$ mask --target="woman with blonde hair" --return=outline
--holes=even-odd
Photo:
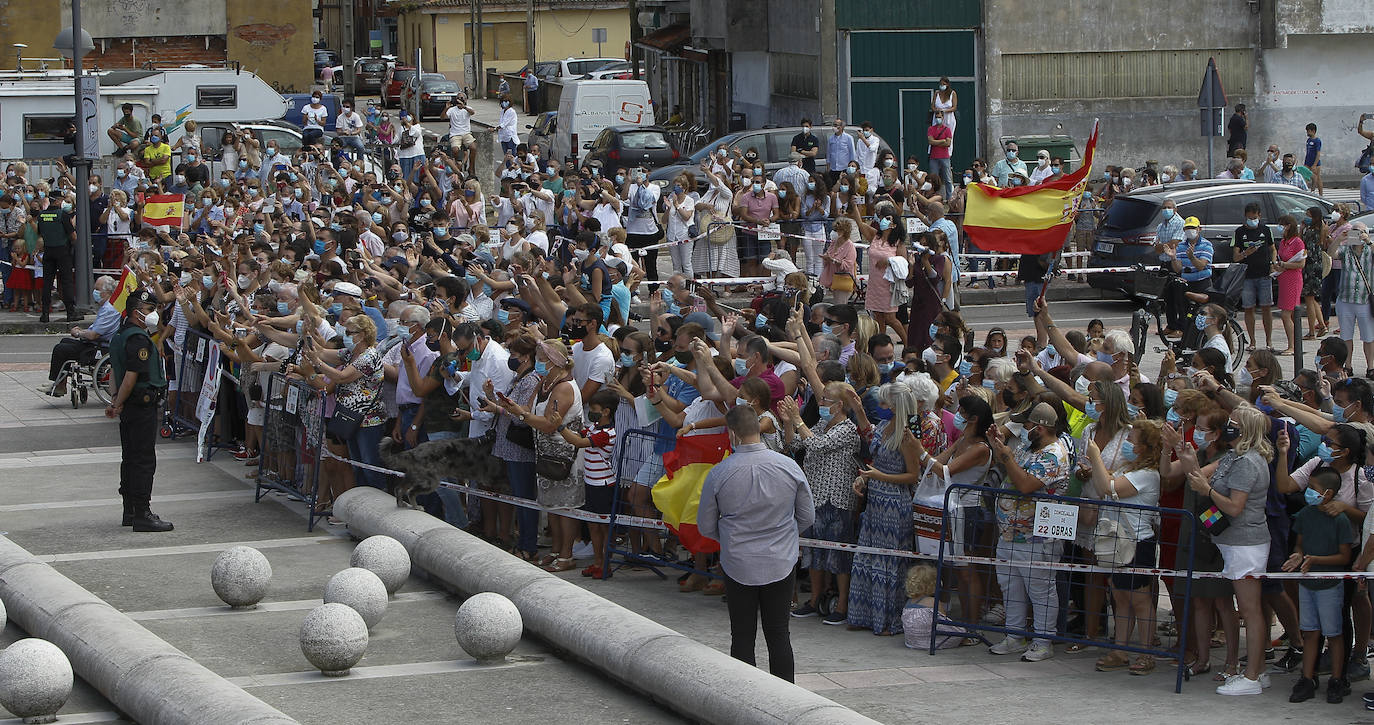
[[[855,494],[866,498],[857,543],[862,546],[903,549],[910,547],[913,530],[911,501],[913,488],[920,476],[915,440],[906,422],[919,411],[916,392],[905,383],[890,383],[879,388],[878,399],[881,407],[892,414],[875,433],[870,448],[873,458],[872,466],[861,469],[852,485]],[[894,556],[859,553],[854,556],[846,622],[851,630],[869,629],[878,635],[893,635],[902,632],[901,614],[905,601],[903,585],[906,559]]]
[[[1136,420],[1118,454],[1119,465],[1109,471],[1096,443],[1089,440],[1087,451],[1092,473],[1090,484],[1097,497],[1115,502],[1158,508],[1160,495],[1159,461],[1161,453],[1161,426],[1156,420]],[[1113,600],[1114,633],[1116,645],[1127,647],[1133,627],[1138,648],[1149,648],[1154,634],[1155,608],[1152,596],[1154,577],[1127,573],[1114,573],[1110,577]],[[1153,513],[1125,507],[1103,506],[1098,515],[1114,522],[1118,537],[1136,541],[1128,561],[1116,561],[1107,564],[1133,568],[1152,568],[1156,565],[1157,541],[1154,531],[1159,522]],[[1129,668],[1133,675],[1149,674],[1155,667],[1153,655],[1140,654],[1131,662],[1121,650],[1113,650],[1097,661],[1098,671],[1109,671]]]
[[[480,183],[475,179],[468,179],[449,206],[449,214],[452,227],[459,231],[466,231],[472,227],[485,223],[484,200]]]
[[[832,292],[834,302],[842,302],[850,298],[857,288],[857,250],[856,243],[859,238],[859,229],[852,219],[844,216],[835,221],[833,232],[821,255],[822,265],[819,281],[820,286]]]
[[[1202,445],[1215,445],[1223,452],[1209,477],[1199,467],[1194,450],[1181,444],[1175,445],[1175,452],[1186,471],[1188,485],[1229,522],[1225,529],[1211,537],[1221,553],[1224,564],[1222,575],[1231,581],[1240,615],[1246,622],[1259,623],[1266,621],[1262,603],[1261,581],[1252,576],[1265,573],[1270,542],[1265,509],[1270,479],[1268,463],[1273,457],[1273,450],[1267,439],[1270,419],[1257,409],[1246,404],[1232,411],[1224,427],[1194,435],[1195,441]],[[1261,694],[1266,650],[1270,639],[1264,626],[1246,627],[1247,663],[1245,671],[1217,688],[1218,694],[1231,695]]]

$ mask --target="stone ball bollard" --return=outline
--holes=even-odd
[[[211,583],[217,596],[232,608],[250,608],[256,606],[266,594],[272,575],[272,569],[266,557],[256,549],[245,546],[235,546],[220,553],[212,566]]]
[[[314,609],[306,615],[300,630],[300,645],[305,658],[326,676],[336,677],[348,675],[352,666],[361,660],[366,650],[369,639],[367,626],[361,615],[348,606],[338,603],[326,603]]]
[[[460,646],[480,663],[490,663],[501,662],[519,644],[523,630],[523,622],[519,610],[508,598],[494,592],[483,592],[468,598],[460,607],[455,618],[455,636]]]
[[[323,599],[324,603],[339,603],[351,608],[361,616],[370,631],[383,618],[388,604],[388,594],[385,586],[380,578],[370,570],[359,567],[352,567],[339,572],[330,579],[325,588]]]
[[[6,625],[7,621],[7,613],[4,604],[3,600],[0,600],[0,630],[3,630]]]
[[[362,540],[355,548],[350,560],[350,565],[370,570],[380,578],[385,586],[388,595],[394,595],[409,577],[411,563],[408,552],[402,544],[391,536],[375,535]]]
[[[45,640],[35,638],[21,639],[0,652],[0,705],[27,723],[51,723],[57,719],[56,713],[67,701],[73,688],[74,676],[69,660],[60,648]]]

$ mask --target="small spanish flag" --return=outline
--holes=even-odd
[[[132,272],[130,268],[126,266],[123,270],[116,287],[109,300],[112,306],[122,314],[124,311],[127,298],[138,286],[138,281],[136,276]]]
[[[173,226],[180,229],[183,223],[184,209],[184,195],[180,194],[163,194],[146,196],[143,211],[143,222],[148,225],[155,226]]]
[[[1078,169],[1058,180],[1030,186],[1001,188],[975,183],[968,186],[965,218],[963,228],[972,244],[978,248],[989,251],[1023,254],[1045,254],[1059,251],[1067,239],[1077,214],[1092,166],[1099,128],[1095,124],[1085,149],[1083,162]]]
[[[677,536],[684,547],[694,553],[712,553],[720,550],[719,543],[700,534],[697,527],[697,515],[703,483],[712,467],[730,453],[729,434],[715,434],[678,437],[675,449],[664,454],[665,475],[652,488],[653,501],[662,514],[663,521]]]

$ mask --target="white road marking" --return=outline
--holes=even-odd
[[[123,502],[119,497],[108,499],[97,499],[4,505],[0,505],[0,513],[88,507],[111,507],[118,506]],[[254,492],[250,490],[233,490],[231,491],[213,491],[185,494],[154,495],[152,502],[154,504],[169,502],[194,501],[203,501],[213,499],[251,498]]]
[[[259,613],[310,610],[323,604],[321,599],[262,602],[252,609],[234,609],[227,606],[199,607],[175,609],[127,612],[123,613],[135,621],[156,621],[232,615],[247,615]],[[390,603],[439,600],[445,599],[448,595],[444,592],[434,591],[419,591],[417,592],[403,592],[393,595]]]
[[[34,555],[38,560],[48,563],[75,561],[100,560],[219,552],[232,547],[242,545],[259,549],[270,548],[281,548],[337,541],[337,536],[310,536],[292,538],[251,541],[242,541],[133,549],[116,549],[112,550],[41,555]]]
[[[486,671],[541,664],[548,662],[544,657],[516,656],[503,663],[495,664],[479,664],[473,660],[451,660],[351,668],[348,680],[413,676],[478,671]],[[341,678],[327,677],[316,671],[253,675],[225,678],[228,682],[243,688],[285,686],[320,683],[339,682]]]

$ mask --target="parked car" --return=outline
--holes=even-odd
[[[610,169],[617,167],[638,167],[654,169],[674,163],[682,156],[670,143],[663,128],[656,126],[613,126],[603,129],[594,141],[584,144],[585,153],[583,163],[600,162],[603,168]]]
[[[341,62],[340,57],[338,52],[332,50],[322,49],[316,49],[314,52],[314,76],[317,80],[321,78],[321,72],[326,67],[340,66]]]
[[[597,80],[626,80],[635,78],[633,71],[633,64],[628,61],[623,60],[607,64],[586,74],[583,78]]]
[[[541,82],[550,79],[556,78],[560,67],[560,63],[556,61],[544,61],[535,63],[534,70],[536,75]],[[528,65],[522,71],[528,70]]]
[[[570,57],[557,63],[557,67],[553,77],[562,80],[568,80],[580,78],[591,72],[611,63],[623,61],[623,58],[576,58]]]
[[[312,93],[294,93],[281,96],[289,103],[288,109],[281,119],[295,126],[303,128],[304,122],[302,109],[310,104]],[[322,104],[328,111],[328,117],[325,129],[326,134],[334,134],[342,102],[342,95],[337,93],[323,93],[321,99]]]
[[[355,64],[355,86],[354,93],[359,94],[379,94],[386,77],[390,64],[384,58],[360,58]]]
[[[269,141],[275,141],[283,154],[290,156],[295,154],[303,146],[301,128],[284,121],[263,121],[251,123],[233,123],[212,121],[197,124],[197,132],[201,138],[206,157],[210,161],[212,174],[217,175],[223,168],[219,161],[221,144],[225,133],[231,130],[249,132],[260,143],[260,149],[265,151]],[[364,156],[363,171],[374,173],[380,178],[385,170],[381,159],[371,154]]]
[[[415,75],[416,69],[410,66],[400,65],[394,65],[389,68],[381,86],[380,94],[384,108],[394,108],[399,106],[401,93],[406,82]]]
[[[456,97],[461,90],[460,84],[437,74],[424,74],[421,80],[422,86],[418,88],[413,84],[407,84],[403,92],[402,101],[403,109],[414,109],[416,92],[420,97],[420,116],[422,121],[425,116],[437,116],[442,113],[449,101]]]
[[[546,156],[550,156],[554,138],[556,134],[558,113],[554,111],[547,111],[539,114],[535,119],[534,123],[525,125],[529,132],[525,141],[531,145],[538,143]]]
[[[1181,218],[1196,217],[1202,222],[1202,235],[1214,244],[1214,263],[1231,262],[1230,245],[1235,231],[1244,221],[1244,207],[1253,202],[1261,204],[1263,219],[1278,240],[1282,229],[1276,222],[1282,215],[1292,215],[1300,220],[1313,205],[1330,214],[1334,202],[1287,185],[1235,180],[1208,179],[1144,187],[1116,197],[1109,206],[1095,235],[1087,267],[1111,267],[1130,266],[1142,261],[1149,266],[1158,262],[1150,252],[1156,240],[1155,232],[1162,218],[1162,204],[1167,199],[1173,199]],[[1133,275],[1129,272],[1105,272],[1088,275],[1088,284],[1095,288],[1133,294]]]
[[[399,107],[406,112],[413,112],[414,108],[414,95],[415,89],[421,81],[427,84],[432,82],[443,81],[447,80],[446,76],[438,73],[423,73],[419,75],[412,75],[408,77],[401,91],[399,102]]]
[[[652,171],[648,177],[650,182],[664,186],[684,171],[691,171],[700,183],[705,183],[705,178],[699,167],[702,160],[710,153],[723,146],[729,149],[738,149],[743,152],[751,148],[755,149],[764,163],[770,177],[789,162],[791,140],[802,131],[800,126],[749,130],[733,133],[719,138],[707,144],[678,163]],[[812,131],[819,141],[820,153],[815,159],[817,171],[824,173],[828,170],[826,155],[828,142],[834,131],[830,125],[813,126]],[[846,132],[859,142],[858,127],[846,127]],[[892,150],[884,140],[879,137],[879,153]]]

